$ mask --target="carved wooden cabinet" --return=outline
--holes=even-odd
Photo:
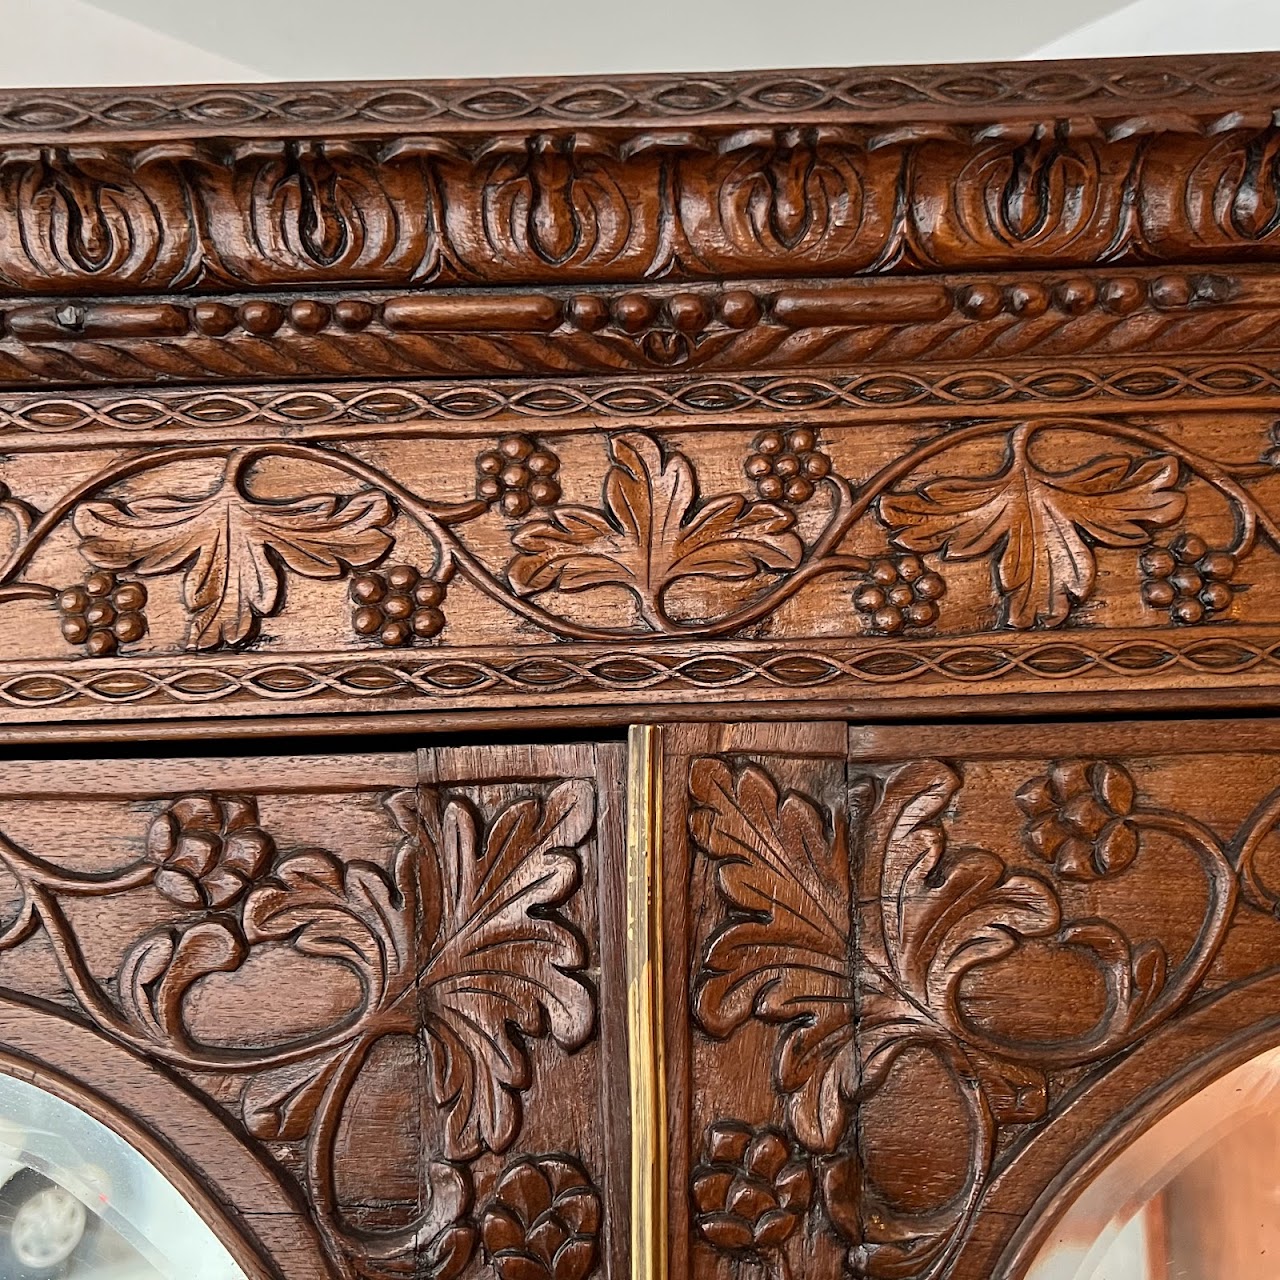
[[[179,88],[0,94],[0,1046],[0,1070],[105,1124],[178,1190],[249,1280],[1024,1280],[1067,1206],[1115,1155],[1196,1091],[1280,1042],[1280,298],[1280,55],[569,81]]]

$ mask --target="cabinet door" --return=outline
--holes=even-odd
[[[210,1224],[248,1276],[442,1279],[494,1273],[506,1280],[622,1275],[628,1246],[629,1156],[623,939],[622,746],[450,748],[377,755],[4,763],[0,768],[0,1068],[43,1083],[135,1144]]]
[[[1246,721],[1223,723],[902,727],[776,726],[679,727],[655,732],[652,752],[660,758],[665,1034],[659,1047],[671,1173],[657,1212],[666,1217],[672,1274],[711,1278],[856,1275],[891,1280],[986,1280],[1023,1275],[1055,1217],[1113,1153],[1196,1089],[1280,1039],[1280,726]]]

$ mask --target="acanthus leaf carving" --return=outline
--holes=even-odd
[[[888,779],[876,800],[866,834],[868,848],[877,851],[880,881],[875,923],[860,939],[864,956],[882,974],[891,973],[894,987],[925,1007],[939,1007],[966,969],[1009,954],[1018,939],[1045,936],[1056,930],[1060,920],[1059,904],[1047,882],[1028,875],[1008,875],[1002,858],[981,848],[951,849],[938,820],[961,786],[961,779],[948,765],[929,761],[905,766]]]
[[[912,493],[889,492],[879,499],[879,512],[898,544],[913,551],[940,551],[945,559],[962,560],[993,556],[996,581],[1003,598],[1005,624],[1017,628],[1060,625],[1074,606],[1089,598],[1097,571],[1092,546],[1139,547],[1148,544],[1151,529],[1175,523],[1185,510],[1185,495],[1178,490],[1179,465],[1173,457],[1106,456],[1066,472],[1045,471],[1030,457],[1026,430],[1012,434],[1008,456],[1000,472],[986,478],[947,478],[928,482]]]
[[[485,1149],[501,1151],[509,1146],[521,1124],[519,1094],[531,1084],[531,1065],[520,1038],[550,1034],[565,1048],[581,1047],[594,1029],[594,1007],[590,992],[578,972],[587,962],[583,942],[557,910],[577,889],[581,871],[571,851],[585,839],[594,823],[594,799],[588,782],[569,780],[556,786],[546,797],[513,801],[483,831],[469,802],[453,797],[438,812],[430,795],[417,819],[432,855],[421,860],[421,893],[425,935],[429,940],[418,980],[434,1098],[447,1113],[446,1154],[464,1159]]]
[[[709,941],[695,985],[694,1010],[700,1024],[712,1035],[726,1036],[751,1017],[783,1026],[775,1068],[779,1087],[788,1097],[788,1117],[799,1138],[813,1151],[833,1151],[844,1133],[857,1092],[858,1074],[855,1041],[855,979],[851,968],[852,906],[846,839],[840,819],[828,830],[826,817],[809,799],[793,792],[783,796],[761,768],[750,764],[735,774],[724,761],[711,758],[696,761],[690,773],[690,793],[697,805],[690,822],[699,850],[717,862],[717,888],[732,913]]]
[[[259,501],[246,492],[238,467],[233,461],[212,491],[203,495],[141,497],[132,500],[86,502],[75,511],[74,522],[85,558],[104,569],[130,569],[142,575],[184,572],[184,599],[191,616],[187,647],[201,649],[240,643],[254,635],[259,619],[274,612],[281,600],[284,568],[311,578],[338,578],[350,567],[363,567],[379,560],[392,545],[385,527],[392,519],[392,508],[385,494],[369,491],[346,497],[325,494],[278,501]]]

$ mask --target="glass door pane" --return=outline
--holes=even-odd
[[[244,1280],[243,1273],[197,1213],[157,1169],[110,1129],[70,1103],[25,1081],[0,1074],[0,1280]]]
[[[1063,1216],[1029,1272],[1028,1280],[1274,1280],[1280,1263],[1280,1050],[1270,1050],[1216,1081],[1157,1123],[1105,1167]]]

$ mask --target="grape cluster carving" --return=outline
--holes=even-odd
[[[1237,567],[1236,557],[1227,550],[1211,549],[1202,537],[1188,533],[1175,540],[1170,547],[1153,547],[1142,554],[1139,563],[1143,577],[1142,594],[1144,601],[1154,608],[1167,609],[1172,622],[1190,625],[1214,618],[1229,611],[1236,593],[1231,583]]]
[[[116,653],[120,646],[140,641],[148,631],[145,610],[148,595],[145,586],[137,581],[119,579],[111,571],[100,570],[87,574],[83,585],[72,586],[60,593],[57,599],[62,635],[70,644],[82,645],[90,656],[103,657]]]
[[[353,603],[352,626],[358,636],[375,638],[386,648],[401,648],[417,640],[430,640],[439,635],[446,621],[442,608],[446,593],[446,585],[440,581],[423,575],[416,567],[401,563],[379,571],[365,571],[354,576],[349,587]]]

